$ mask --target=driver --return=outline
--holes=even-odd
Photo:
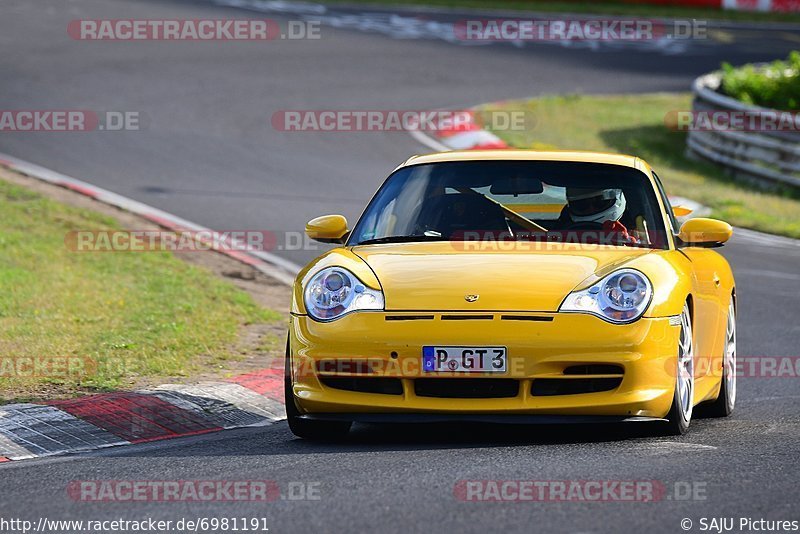
[[[622,240],[634,243],[638,240],[629,234],[627,229],[620,220],[626,210],[626,200],[623,191],[615,188],[603,189],[591,189],[568,187],[566,191],[567,203],[565,214],[575,227],[585,223],[591,225],[592,223],[602,226],[604,232],[608,234],[616,234]]]

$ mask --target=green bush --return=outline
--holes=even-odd
[[[775,61],[765,67],[761,66],[757,67],[751,64],[736,69],[726,62],[722,66],[723,71],[721,92],[748,104],[782,110],[797,110],[800,104],[800,52],[794,50],[787,60]]]

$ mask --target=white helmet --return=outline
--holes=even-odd
[[[607,221],[618,221],[622,216],[626,208],[626,199],[621,189],[593,189],[567,188],[566,194],[568,203],[567,207],[571,220],[575,222],[592,222],[601,224]]]

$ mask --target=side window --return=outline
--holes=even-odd
[[[666,208],[667,214],[669,218],[671,227],[673,234],[678,234],[680,230],[677,220],[672,210],[672,207],[668,197],[665,192],[664,188],[660,179],[654,171],[653,175],[659,191],[659,193]]]

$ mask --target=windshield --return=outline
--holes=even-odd
[[[539,240],[588,243],[655,248],[666,248],[665,227],[652,185],[644,173],[629,167],[595,163],[525,161],[469,161],[426,164],[402,168],[389,177],[365,211],[349,238],[348,245],[439,240]]]

